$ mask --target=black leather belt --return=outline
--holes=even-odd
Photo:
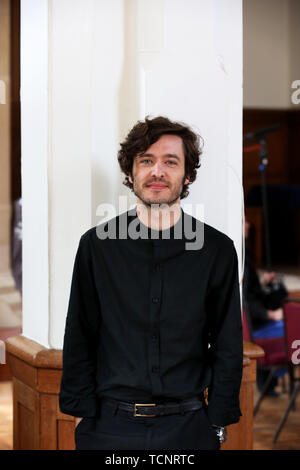
[[[112,404],[121,410],[129,412],[133,414],[133,416],[140,417],[151,417],[168,415],[175,414],[183,414],[188,411],[195,411],[203,407],[203,403],[200,398],[196,398],[186,399],[176,403],[172,402],[166,402],[157,404],[153,403],[132,403],[121,401],[106,397],[104,397],[100,400],[103,404],[108,403]]]

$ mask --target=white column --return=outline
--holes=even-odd
[[[31,339],[38,341],[44,346],[48,346],[48,283],[49,277],[48,268],[48,176],[47,172],[48,158],[48,4],[47,0],[36,2],[32,0],[22,0],[21,5],[21,162],[22,184],[22,223],[23,255],[22,259],[23,319],[23,334]]]
[[[228,0],[200,0],[60,0],[22,0],[21,19],[21,43],[22,169],[24,244],[24,265],[23,334],[48,347],[62,348],[62,343],[74,258],[80,236],[89,228],[97,223],[96,206],[103,202],[115,204],[117,214],[125,209],[118,207],[119,195],[128,195],[130,205],[135,199],[131,192],[123,186],[117,159],[119,144],[136,120],[145,118],[145,114],[162,115],[188,123],[202,135],[205,144],[202,165],[188,197],[182,205],[203,203],[205,221],[226,233],[234,240],[241,263],[242,162],[242,1]]]
[[[61,348],[74,257],[80,235],[91,226],[91,91],[92,71],[91,60],[92,46],[93,0],[21,0],[21,78],[22,140],[23,246],[23,334],[47,347]]]

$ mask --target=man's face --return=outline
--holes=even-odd
[[[183,184],[187,184],[190,179],[184,177],[184,169],[185,159],[182,139],[176,135],[169,135],[167,134],[160,137],[158,141],[153,144],[141,155],[137,155],[134,160],[132,171],[132,177],[129,175],[129,180],[133,185],[133,190],[135,194],[145,205],[158,204],[166,204],[170,205],[178,201],[183,188]]]

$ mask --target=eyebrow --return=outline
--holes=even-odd
[[[180,161],[180,159],[177,154],[173,154],[167,153],[169,154],[165,154],[164,157],[178,159],[176,160]],[[154,157],[154,155],[150,153],[144,153],[142,154],[137,156],[137,158],[152,157]]]

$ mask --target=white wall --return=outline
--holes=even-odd
[[[290,34],[289,38],[290,48],[289,52],[290,68],[289,73],[290,71],[289,82],[290,86],[295,81],[300,79],[300,0],[289,0],[290,4],[289,17],[290,26],[289,30]],[[296,109],[299,109],[299,104],[293,103],[290,99],[290,106]],[[296,91],[292,87],[291,92]],[[297,95],[299,99],[299,92]]]
[[[109,2],[99,2],[95,17],[97,22],[103,22],[104,27],[96,31],[95,57],[104,56],[104,61],[94,60],[95,97],[94,106],[93,199],[94,203],[93,224],[100,220],[95,214],[95,207],[102,202],[112,202],[118,207],[120,193],[129,196],[129,204],[135,200],[131,192],[122,185],[124,177],[119,171],[117,160],[118,143],[126,134],[134,123],[148,114],[153,116],[163,114],[191,125],[203,136],[205,144],[202,167],[198,172],[198,177],[191,187],[190,196],[181,205],[204,203],[205,221],[228,234],[235,240],[237,251],[241,255],[242,169],[241,147],[242,123],[242,4],[233,0],[213,0],[209,2],[205,0],[158,0],[150,2],[146,0],[132,1],[118,2],[119,10]],[[114,60],[110,54],[111,42],[102,38],[111,38],[110,30],[114,31],[113,48]],[[109,185],[110,180],[114,182],[118,174],[118,186]],[[104,74],[102,69],[109,70],[110,74]],[[123,24],[119,17],[123,12]],[[116,93],[118,84],[120,93]]]
[[[117,163],[118,144],[135,122],[147,114],[154,115],[162,114],[188,123],[202,135],[205,143],[202,164],[189,196],[182,204],[203,204],[205,221],[228,234],[235,242],[241,265],[242,199],[242,2],[217,0],[104,0],[60,0],[44,1],[22,0],[22,120],[22,150],[25,217],[24,224],[24,275],[26,288],[24,308],[24,335],[50,347],[61,348],[74,258],[80,235],[88,228],[97,223],[96,206],[104,202],[115,204],[118,213],[125,209],[118,206],[120,194],[128,196],[130,205],[135,199],[130,191],[122,185],[123,177]],[[34,80],[29,80],[31,66],[35,71]],[[32,258],[36,252],[40,255],[32,265]],[[33,140],[38,127],[38,138]]]
[[[279,108],[286,109],[293,106],[291,100],[291,84],[293,80],[300,79],[300,56],[299,52],[300,34],[300,0],[244,0],[243,4],[244,14],[244,107]]]

